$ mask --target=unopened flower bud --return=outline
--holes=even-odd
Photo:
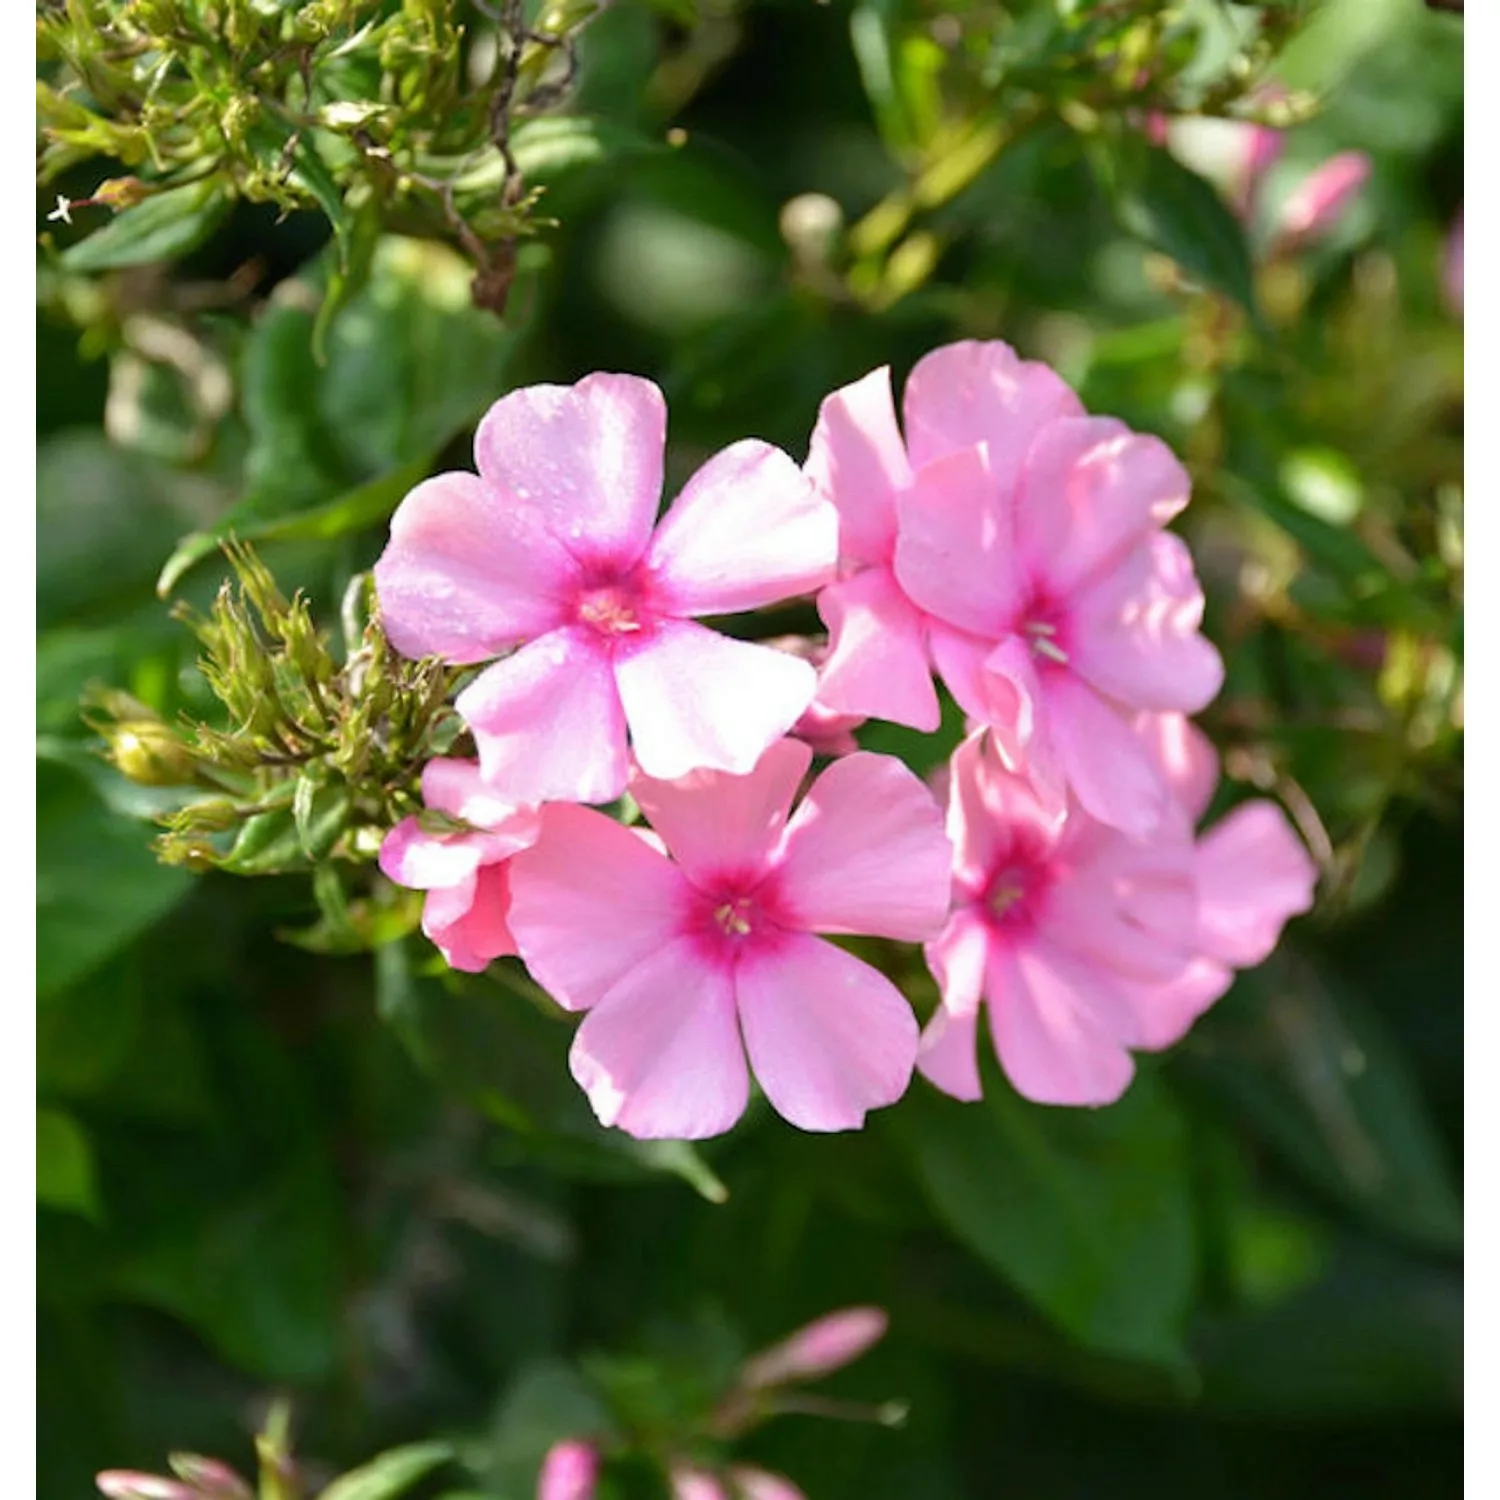
[[[779,225],[784,240],[800,262],[811,265],[822,265],[828,263],[843,226],[843,212],[837,201],[827,195],[819,193],[805,193],[793,197],[784,204],[779,217]]]
[[[596,1492],[599,1467],[599,1453],[591,1443],[578,1439],[566,1439],[553,1445],[545,1457],[538,1479],[536,1500],[592,1500]]]
[[[857,1359],[883,1337],[889,1323],[885,1311],[875,1307],[853,1307],[829,1314],[809,1324],[747,1362],[741,1374],[742,1384],[752,1389],[819,1378]]]
[[[188,1485],[167,1477],[132,1471],[102,1471],[95,1476],[95,1482],[100,1492],[110,1500],[200,1500],[199,1496]]]
[[[183,1480],[193,1486],[200,1500],[253,1500],[253,1494],[248,1484],[240,1475],[220,1460],[191,1453],[175,1453],[170,1455],[169,1462],[174,1472]]]
[[[138,204],[151,195],[151,189],[136,176],[107,179],[99,184],[92,196],[92,202],[103,204],[118,212]]]
[[[116,724],[105,730],[111,762],[131,781],[148,786],[178,786],[192,783],[195,773],[195,763],[190,752],[168,725],[155,720],[136,720]]]
[[[1277,236],[1280,248],[1287,249],[1321,237],[1338,223],[1368,178],[1371,166],[1368,156],[1358,151],[1346,151],[1333,156],[1311,172],[1284,203],[1279,217]]]

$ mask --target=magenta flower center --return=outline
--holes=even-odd
[[[1012,931],[1029,927],[1036,918],[1040,895],[1046,884],[1045,872],[1034,864],[1012,860],[994,871],[983,892],[980,903],[990,927]]]
[[[761,871],[731,874],[696,890],[686,925],[705,953],[716,962],[733,964],[751,947],[759,948],[785,932],[773,881],[768,881]]]

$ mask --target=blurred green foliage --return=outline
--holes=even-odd
[[[1457,1488],[1461,1334],[1459,1162],[1463,326],[1442,288],[1442,246],[1462,196],[1462,21],[1408,0],[1300,4],[731,0],[619,0],[578,33],[576,67],[507,138],[531,207],[503,321],[470,301],[470,280],[515,225],[477,223],[481,256],[416,183],[405,208],[327,147],[332,188],[305,164],[259,207],[253,142],[216,137],[216,175],[188,181],[79,119],[48,147],[38,282],[38,1105],[40,1494],[82,1496],[100,1467],[153,1467],[170,1448],[220,1454],[244,1471],[270,1394],[294,1397],[301,1455],[326,1479],[397,1443],[449,1439],[457,1456],[410,1493],[526,1497],[546,1444],[671,1395],[827,1308],[869,1300],[891,1310],[890,1338],[831,1390],[912,1407],[905,1430],[783,1417],[743,1450],[824,1500],[859,1497],[1434,1495]],[[568,1033],[511,965],[457,977],[412,938],[351,958],[276,941],[329,916],[306,875],[198,878],[154,860],[150,841],[183,794],[124,781],[102,758],[78,705],[94,683],[128,692],[150,716],[218,721],[189,636],[156,593],[210,608],[223,536],[249,537],[330,634],[398,499],[426,471],[466,464],[468,429],[512,385],[612,368],[650,375],[668,392],[675,478],[724,441],[755,434],[803,455],[818,401],[835,385],[957,337],[1001,337],[1058,367],[1092,408],[1164,436],[1192,467],[1196,495],[1185,519],[1230,677],[1204,722],[1226,757],[1225,801],[1251,789],[1283,799],[1324,870],[1319,907],[1115,1108],[1069,1114],[1024,1104],[992,1077],[984,1105],[960,1106],[923,1085],[858,1137],[803,1136],[763,1113],[698,1153],[600,1130],[566,1072]],[[1290,256],[1143,131],[1149,111],[1266,116],[1265,79],[1281,80],[1288,149],[1266,181],[1268,205],[1338,149],[1370,154],[1370,183],[1328,236]],[[494,38],[486,7],[408,3],[355,6],[378,24],[460,25]],[[56,192],[77,200],[130,172],[162,189],[135,205],[45,222]],[[105,81],[70,91],[46,47],[38,67],[68,111],[115,117]],[[872,725],[861,737],[927,770],[952,742]],[[243,0],[259,41],[320,7]],[[397,127],[426,107],[400,90],[377,100]],[[44,29],[100,7],[45,5]],[[919,1007],[932,999],[918,965],[901,976]],[[263,87],[300,88],[282,57]],[[125,21],[173,8],[132,0]]]

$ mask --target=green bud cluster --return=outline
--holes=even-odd
[[[219,213],[237,198],[324,213],[343,246],[359,217],[372,217],[396,232],[456,242],[474,262],[476,301],[502,312],[516,240],[538,228],[509,144],[511,120],[557,102],[556,74],[571,77],[575,34],[600,7],[596,0],[546,6],[543,30],[528,27],[523,0],[468,6],[428,0],[319,0],[275,6],[248,0],[70,0],[38,9],[39,179],[45,184],[82,161],[105,156],[140,174],[129,196],[96,194],[78,203],[128,213],[144,200],[193,183]],[[483,192],[464,188],[472,180],[491,184]]]
[[[222,727],[192,720],[173,727],[126,693],[97,691],[89,701],[90,721],[104,739],[109,759],[129,779],[149,785],[201,788],[205,794],[166,814],[156,850],[163,861],[199,871],[217,869],[246,876],[313,870],[326,923],[308,941],[337,948],[359,948],[393,921],[407,922],[409,903],[366,880],[367,900],[350,903],[341,878],[373,860],[386,830],[421,807],[419,779],[425,761],[450,749],[463,728],[448,703],[456,674],[434,658],[414,663],[396,655],[369,609],[369,576],[355,579],[345,612],[354,637],[347,658],[340,664],[301,594],[287,600],[266,567],[247,545],[231,544],[226,549],[237,583],[225,582],[208,614],[177,610],[205,647],[199,670],[226,712]]]

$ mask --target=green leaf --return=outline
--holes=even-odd
[[[549,186],[571,174],[628,156],[667,151],[665,144],[612,121],[575,116],[557,116],[526,120],[514,130],[510,143],[513,157],[528,186]],[[475,185],[467,180],[463,185],[468,189]]]
[[[149,832],[140,822],[114,814],[78,774],[53,763],[39,763],[37,773],[38,824],[37,921],[37,993],[44,997],[83,977],[175,905],[189,887],[192,878],[185,871],[160,864],[150,848]]]
[[[440,1442],[421,1442],[390,1450],[336,1480],[320,1494],[319,1500],[392,1500],[405,1492],[432,1470],[453,1457],[453,1450],[448,1444]]]
[[[914,1087],[888,1121],[939,1216],[969,1249],[1083,1345],[1100,1352],[1169,1364],[1181,1362],[1183,1333],[1197,1275],[1197,1253],[1187,1175],[1185,1125],[1167,1092],[1150,1076],[1139,1077],[1121,1102],[1098,1111],[1054,1109],[1025,1102],[986,1064],[985,1099],[975,1104],[958,1103],[926,1087]]]
[[[217,178],[209,178],[157,193],[124,210],[96,232],[64,251],[60,259],[65,270],[93,272],[182,257],[203,242],[225,217],[232,202],[232,195]]]
[[[1091,154],[1097,177],[1122,229],[1137,240],[1172,257],[1187,275],[1235,300],[1258,320],[1251,256],[1243,227],[1211,185],[1162,149],[1131,133],[1100,143]]]
[[[92,1149],[85,1134],[72,1117],[58,1110],[38,1108],[36,1115],[36,1194],[39,1202],[49,1207],[81,1214],[89,1218],[98,1218],[100,1210]]]
[[[250,433],[245,492],[215,528],[185,536],[161,573],[157,589],[164,594],[226,535],[263,539],[330,538],[382,522],[455,434],[470,426],[505,389],[504,377],[521,331],[472,306],[467,263],[444,246],[387,236],[374,247],[367,279],[326,332],[326,366],[320,366],[314,352],[317,293],[302,282],[292,283],[257,324],[245,345],[241,402]]]
[[[1425,1102],[1402,1053],[1371,1008],[1300,953],[1282,949],[1260,968],[1241,976],[1234,993],[1211,1014],[1199,1042],[1184,1058],[1212,1101],[1235,1110],[1293,1168],[1391,1234],[1428,1249],[1456,1252],[1462,1241],[1462,1213],[1449,1162]]]

